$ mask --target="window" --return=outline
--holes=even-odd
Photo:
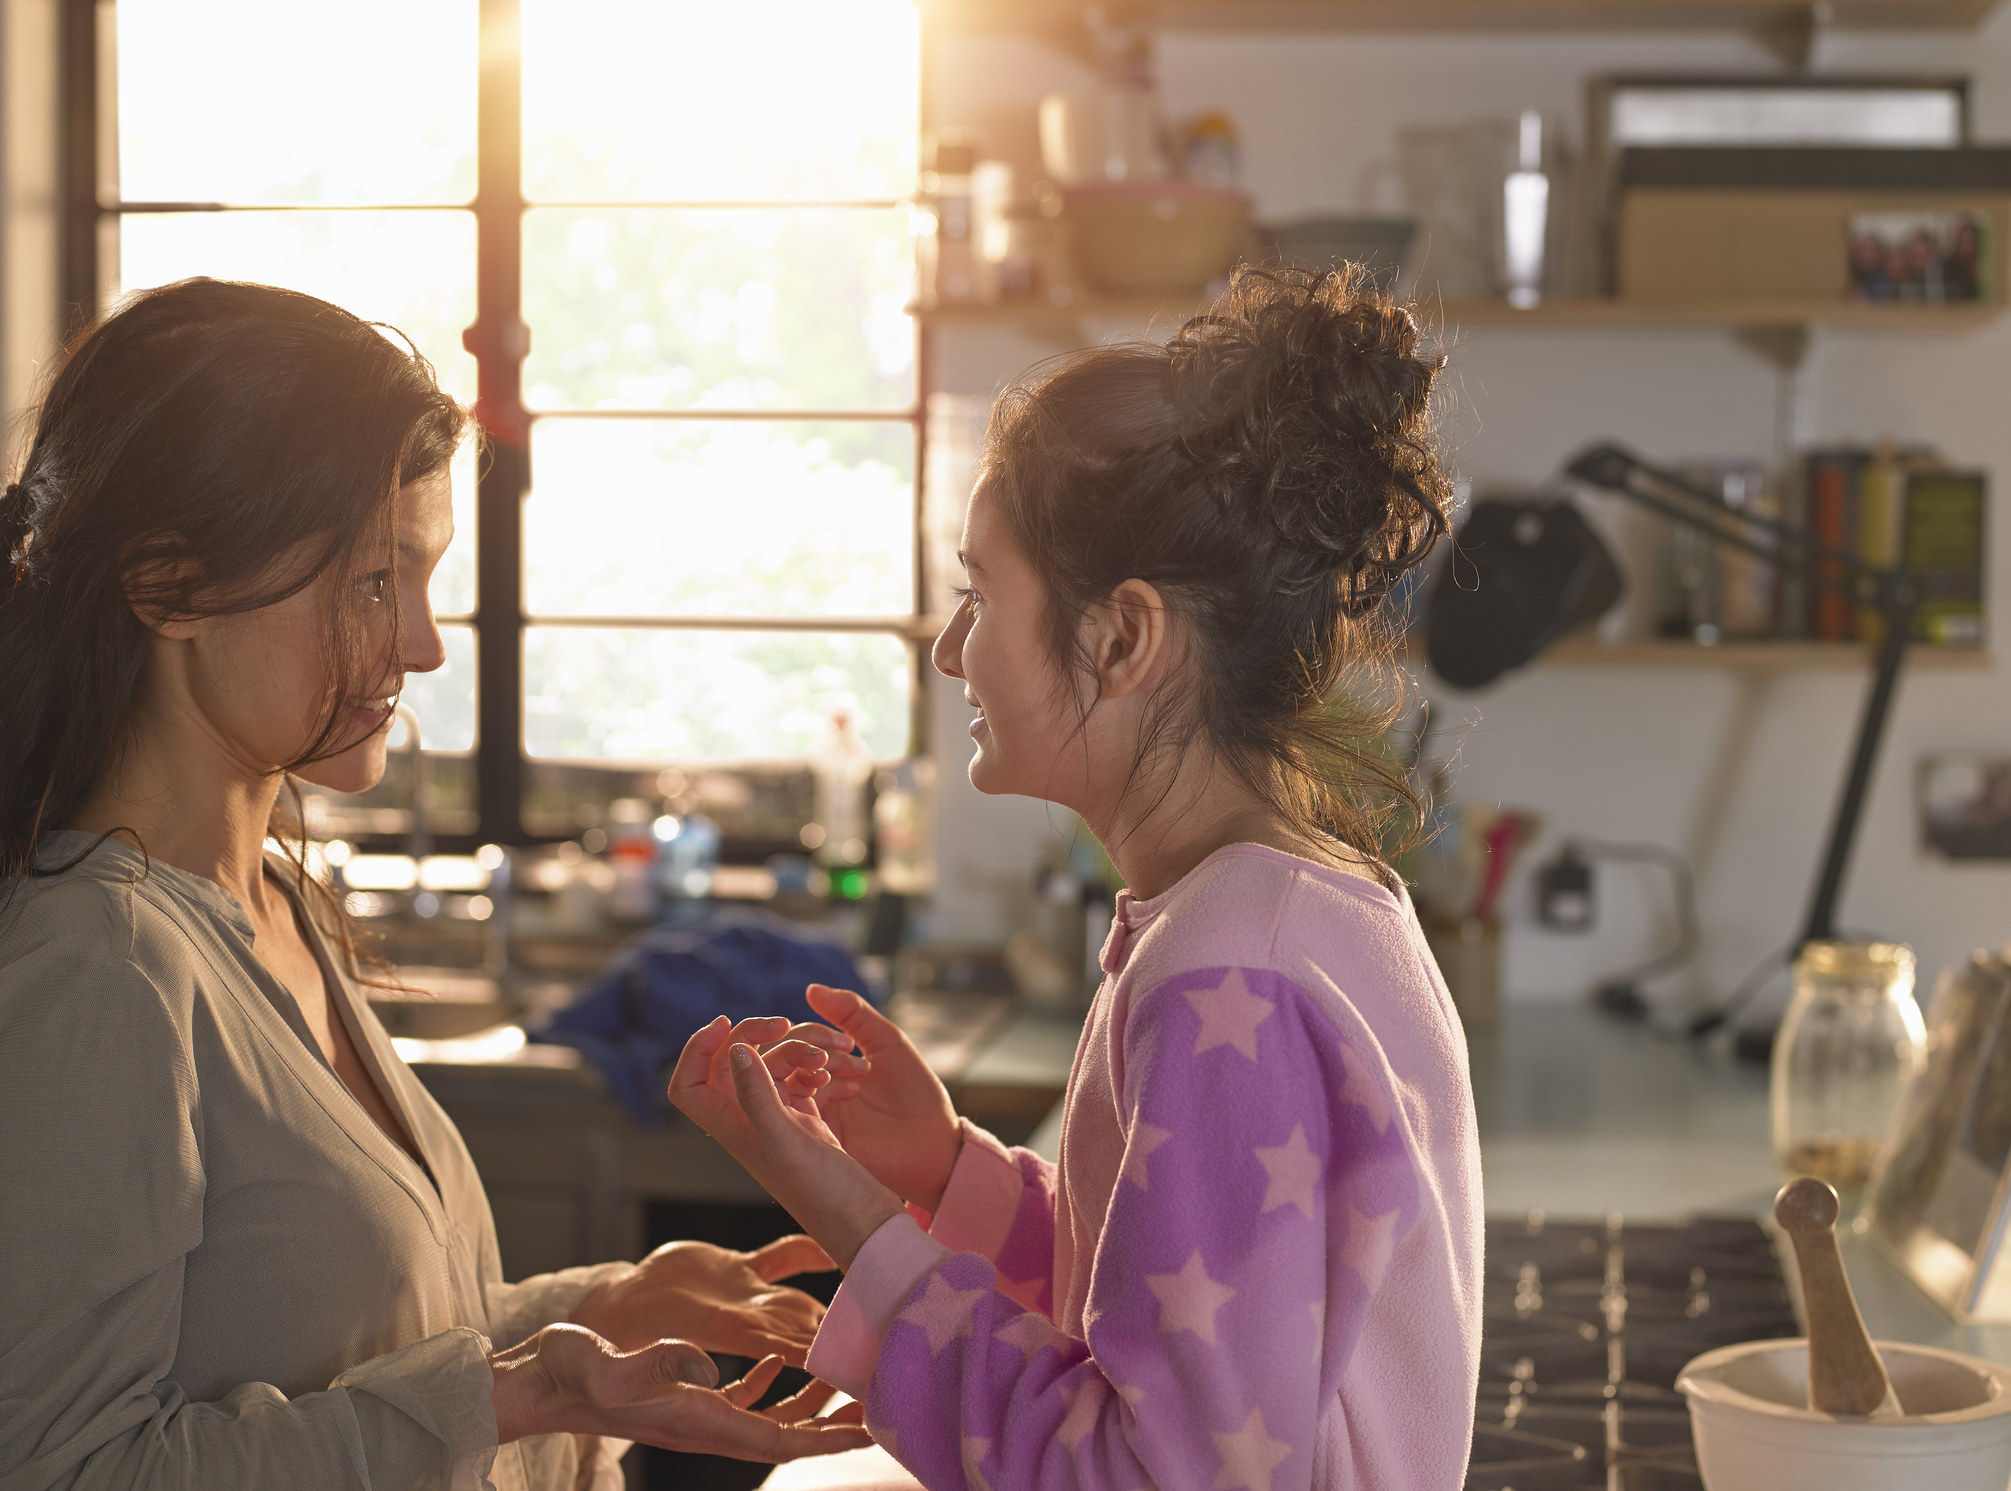
[[[921,591],[916,493],[920,434],[910,215],[919,104],[919,28],[913,0],[353,0],[339,11],[244,0],[106,0],[70,34],[70,298],[86,311],[123,292],[196,274],[270,281],[318,295],[407,333],[456,396],[477,402],[492,448],[456,467],[457,539],[433,587],[450,661],[407,687],[432,767],[435,832],[505,840],[576,834],[567,805],[673,766],[797,762],[840,706],[883,760],[914,750]],[[389,827],[410,785],[392,781],[356,827]]]

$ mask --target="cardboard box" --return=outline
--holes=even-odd
[[[1985,301],[2005,304],[2007,231],[2011,229],[2011,193],[1637,188],[1625,193],[1620,208],[1616,289],[1622,299],[1665,303],[1735,300],[1846,300],[1850,298],[1848,245],[1851,219],[1867,214],[1971,212],[1987,221]]]
[[[1948,149],[1785,148],[1654,148],[1623,151],[1617,173],[1618,208],[1615,220],[1615,290],[1622,299],[1653,302],[1792,301],[1846,300],[1852,297],[1850,253],[1853,221],[1870,217],[1961,213],[1976,217],[1984,227],[1980,274],[1983,303],[2005,304],[2007,252],[2011,238],[2011,149],[1987,147]]]

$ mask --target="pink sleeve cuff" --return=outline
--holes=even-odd
[[[905,1211],[884,1222],[861,1247],[824,1318],[808,1355],[807,1370],[855,1398],[864,1399],[886,1334],[894,1318],[925,1277],[954,1252],[923,1231]]]
[[[1009,1152],[994,1136],[964,1119],[958,1120],[964,1138],[955,1166],[929,1230],[932,1236],[952,1251],[976,1253],[995,1263],[1018,1215],[1024,1187],[1023,1177]]]

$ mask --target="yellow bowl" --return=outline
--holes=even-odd
[[[1086,279],[1097,289],[1116,294],[1195,292],[1230,271],[1244,242],[1250,215],[1250,200],[1238,191],[1181,182],[1144,182],[1086,186],[1065,193],[1078,264]]]

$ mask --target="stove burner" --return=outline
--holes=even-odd
[[[1487,1224],[1483,1344],[1474,1444],[1465,1491],[1702,1491],[1692,1452],[1688,1408],[1673,1386],[1682,1365],[1708,1349],[1741,1341],[1800,1334],[1773,1247],[1759,1225],[1745,1218],[1702,1217],[1680,1226],[1628,1226],[1617,1215],[1602,1222],[1554,1221],[1532,1212],[1527,1219],[1495,1219]]]

